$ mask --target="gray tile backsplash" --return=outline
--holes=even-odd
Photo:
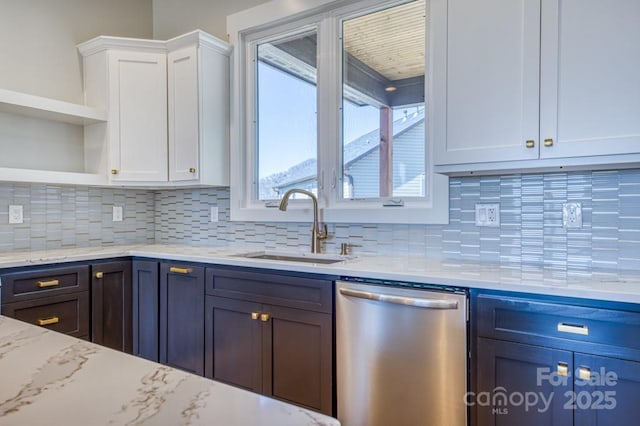
[[[325,245],[326,252],[337,253],[341,242],[355,243],[354,253],[397,254],[423,254],[448,258],[498,262],[507,267],[541,264],[550,269],[578,272],[599,268],[640,269],[640,170],[622,170],[454,178],[450,180],[450,225],[403,225],[329,224],[330,239]],[[97,245],[154,243],[184,243],[200,245],[241,244],[246,246],[306,250],[310,239],[310,223],[258,223],[229,221],[229,189],[190,189],[151,191],[5,183],[0,185],[0,251],[92,246]],[[500,228],[476,227],[475,222],[475,203],[500,203]],[[562,225],[562,204],[568,201],[582,203],[583,228],[566,230]],[[8,204],[24,204],[25,223],[21,225],[8,225]],[[124,222],[111,222],[111,206],[124,205]],[[219,207],[219,223],[209,223],[209,206]]]
[[[357,243],[354,253],[399,254],[424,254],[449,258],[494,262],[498,261],[505,266],[540,265],[556,270],[587,271],[593,268],[640,269],[640,170],[573,172],[482,177],[451,178],[450,183],[450,225],[397,225],[331,224],[328,229],[332,237],[325,245],[326,251],[336,253],[341,242]],[[307,249],[310,237],[310,224],[229,222],[229,189],[161,190],[155,193],[155,242],[160,243],[184,243],[208,245],[231,242],[270,248]],[[475,226],[475,203],[500,203],[501,224],[499,228]],[[578,229],[564,229],[562,223],[562,204],[569,201],[582,203],[583,227]],[[220,222],[209,222],[209,206],[219,206]]]
[[[47,185],[40,184],[0,183],[0,252],[95,246],[102,245],[154,243],[154,194],[150,191]],[[8,206],[14,204],[23,205],[24,213],[24,224],[8,224]],[[112,222],[112,205],[123,206],[124,220],[120,222]]]

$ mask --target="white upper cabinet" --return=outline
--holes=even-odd
[[[446,46],[446,62],[435,62],[434,67],[444,67],[445,84],[438,84],[434,87],[435,145],[436,164],[447,164],[510,160],[516,158],[530,159],[537,158],[537,150],[526,147],[525,140],[538,140],[539,82],[539,63],[540,9],[539,0],[442,0],[433,7],[447,7],[448,20],[443,25],[447,30],[435,41]]]
[[[620,166],[640,160],[640,75],[640,24],[640,3],[636,0],[487,0],[432,0],[432,22],[435,47],[432,54],[435,83],[433,89],[434,138],[436,171],[445,173],[486,172],[520,169],[595,168],[613,164]]]
[[[543,142],[539,157],[544,158],[640,153],[640,0],[542,0],[542,36],[541,111],[540,136]]]
[[[109,123],[110,171],[112,181],[162,182],[167,180],[167,137],[166,54],[156,53],[121,51],[112,51],[108,53],[109,69]]]
[[[167,44],[168,50],[168,94],[169,180],[173,182],[197,182],[201,184],[220,186],[229,186],[229,46],[215,38],[202,32],[195,32],[170,40]]]
[[[102,168],[108,172],[111,182],[118,185],[173,186],[192,185],[227,186],[229,177],[229,57],[231,49],[229,45],[200,30],[166,41],[131,39],[102,36],[80,45],[79,49],[84,58],[86,104],[105,108],[110,112],[106,132],[97,127],[88,131],[89,146],[94,148],[95,158],[104,158],[99,153],[106,150],[108,161]]]

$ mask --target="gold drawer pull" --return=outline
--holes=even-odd
[[[192,174],[196,173],[196,168],[192,168],[194,167],[190,168],[189,169],[189,173],[193,173]]]
[[[191,273],[191,269],[189,268],[171,267],[170,267],[169,271],[172,273],[185,274],[189,274]]]
[[[118,174],[118,170],[116,169],[112,169],[111,172],[112,175],[114,175]]]
[[[38,318],[37,323],[39,326],[43,326],[59,323],[60,320],[59,317],[54,317],[43,319],[39,319]]]
[[[270,315],[265,313],[264,313],[260,315],[260,318],[262,322],[268,322],[270,318]]]
[[[560,332],[576,334],[585,335],[589,335],[589,331],[588,326],[580,325],[574,325],[563,323],[562,322],[557,324],[557,330]]]
[[[533,140],[527,140],[525,143],[526,148],[534,148],[535,146],[535,141]]]
[[[57,286],[59,285],[59,280],[55,279],[54,280],[42,281],[38,281],[37,283],[37,287],[40,288],[44,288],[48,287]]]
[[[95,274],[95,278],[98,279],[102,279],[103,277],[103,272],[96,272]]]
[[[258,320],[260,315],[258,312],[252,312],[251,315],[251,319],[254,320]]]
[[[559,362],[557,366],[557,372],[558,376],[562,376],[567,377],[568,375],[568,365],[567,363]]]
[[[549,147],[553,146],[554,142],[553,139],[549,138],[544,140],[544,145],[545,147]]]
[[[578,371],[578,377],[582,380],[589,381],[590,379],[590,369],[586,367],[580,367]]]

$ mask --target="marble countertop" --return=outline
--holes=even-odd
[[[341,277],[357,277],[382,280],[392,280],[469,288],[488,289],[635,303],[640,303],[640,273],[632,272],[597,270],[581,273],[571,273],[534,266],[507,267],[494,264],[442,259],[418,256],[357,256],[332,264],[306,263],[245,258],[238,255],[259,251],[254,247],[225,246],[221,247],[208,247],[177,245],[136,245],[132,246],[121,246],[6,253],[0,254],[0,268],[89,260],[127,256],[133,256],[192,262],[251,267],[329,275]]]
[[[184,425],[340,425],[336,419],[263,396],[148,361],[91,343],[5,317],[0,316],[0,424],[5,425]]]

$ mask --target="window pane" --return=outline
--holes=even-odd
[[[257,48],[257,134],[258,200],[280,199],[287,189],[294,187],[302,188],[317,192],[317,139],[316,34],[314,32],[281,38],[275,41],[259,44]]]
[[[343,198],[420,197],[425,195],[425,114],[424,103],[425,85],[425,0],[419,0],[344,21],[343,26]]]

